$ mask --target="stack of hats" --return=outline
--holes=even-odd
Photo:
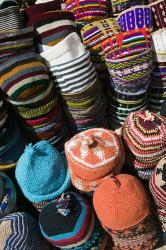
[[[15,6],[11,6],[4,8],[0,5],[0,33],[6,31],[16,31],[21,29],[25,27],[23,16],[20,10],[19,6]],[[13,2],[14,4],[15,5],[15,2]]]
[[[9,112],[3,100],[1,98],[0,100],[0,169],[2,170],[6,170],[11,168],[15,166],[18,160],[24,149],[26,142],[26,138],[22,131],[21,130],[15,116],[13,116],[11,112]]]
[[[161,158],[163,158],[166,154],[166,123],[165,118],[156,114],[152,113],[148,111],[140,111],[134,112],[129,114],[122,128],[122,135],[126,148],[127,160],[130,166],[131,170],[135,171],[140,178],[145,179],[149,179],[155,167]]]
[[[60,10],[60,2],[54,1],[50,1],[52,2],[37,4],[38,5],[33,5],[29,7],[24,10],[28,18],[27,25],[28,26],[34,26],[36,34],[36,42],[39,53],[40,52],[51,49],[52,47],[61,41],[68,35],[73,32],[77,32],[76,25],[74,22],[75,19],[73,14],[72,13],[68,11],[64,11]]]
[[[134,249],[153,250],[158,240],[157,226],[153,217],[151,213],[151,207],[152,205],[146,191],[143,186],[141,182],[136,177],[124,174],[121,174],[104,181],[101,185],[99,185],[94,193],[93,200],[94,207],[97,215],[102,225],[107,231],[111,235],[114,245],[114,249],[119,249],[123,250]]]
[[[0,219],[1,219],[5,216],[15,211],[16,207],[16,191],[15,187],[12,182],[10,178],[4,173],[1,170],[0,172]]]
[[[151,46],[151,38],[150,31],[152,27],[150,16],[150,11],[149,7],[142,5],[144,6],[137,6],[127,10],[119,16],[118,22],[124,32],[122,32],[114,36],[108,38],[102,47],[104,53],[106,64],[108,68],[110,75],[110,81],[111,87],[108,93],[108,111],[111,125],[112,120],[119,124],[123,124],[124,120],[129,112],[146,109],[147,105],[146,95],[148,87],[150,82],[151,76],[151,72],[153,68],[153,62]],[[139,13],[143,13],[143,20],[141,24],[140,23]],[[130,23],[126,26],[128,16],[130,16]],[[133,29],[131,29],[131,22],[133,25]]]
[[[154,27],[158,29],[166,28],[166,4],[165,0],[149,0],[150,4],[148,5],[151,7],[153,15],[154,23]]]
[[[65,145],[65,153],[70,171],[71,175],[72,184],[79,190],[85,192],[90,192],[94,191],[99,184],[103,182],[103,180],[108,178],[114,174],[120,173],[125,160],[124,149],[120,137],[114,132],[110,130],[97,128],[95,129],[91,129],[80,133],[76,135],[68,141]]]
[[[83,43],[88,50],[90,51],[91,59],[95,66],[98,76],[98,77],[102,84],[103,89],[107,89],[109,85],[109,75],[108,70],[105,64],[105,61],[102,49],[102,46],[106,39],[118,33],[121,29],[117,24],[114,18],[108,18],[103,20],[95,21],[93,22],[85,25],[81,30],[81,34],[83,41]]]
[[[19,213],[14,213],[7,216],[1,219],[0,220],[0,230],[1,234],[0,247],[1,250],[19,250],[23,249],[30,250],[48,250],[50,249],[46,242],[42,237],[40,233],[39,227],[35,219],[30,215],[26,213],[22,212],[17,212]]]
[[[68,249],[77,250],[91,250],[96,249],[101,250],[106,248],[107,242],[107,235],[103,232],[101,227],[96,219],[95,215],[91,207],[86,199],[80,195],[72,192],[66,193],[60,198],[47,204],[44,208],[40,214],[39,219],[39,223],[41,231],[43,235],[51,244],[60,248],[64,250]]]
[[[116,16],[121,12],[133,6],[138,5],[143,5],[145,1],[143,0],[109,0],[110,4],[110,12],[111,16]]]
[[[45,141],[41,141],[34,145],[29,144],[20,158],[17,164],[16,169],[15,176],[16,174],[16,179],[24,195],[30,202],[34,203],[35,207],[40,211],[44,205],[49,201],[54,199],[61,195],[64,192],[69,189],[70,185],[70,177],[65,157],[54,148],[49,142]]]
[[[2,63],[5,61],[6,61],[16,54],[22,53],[25,51],[33,51],[35,50],[33,40],[33,34],[34,30],[33,27],[28,27],[30,28],[24,28],[19,30],[13,31],[0,32],[0,63]]]
[[[54,82],[56,86],[60,93],[63,104],[64,110],[67,116],[73,133],[85,130],[89,128],[98,127],[107,127],[106,110],[106,106],[105,101],[103,97],[100,84],[97,78],[95,69],[90,59],[90,53],[86,50],[81,41],[80,37],[74,32],[69,35],[62,41],[57,44],[50,49],[40,54],[45,60],[49,68]]]
[[[154,56],[153,58],[155,67],[154,68],[152,74],[152,78],[149,89],[148,101],[149,103],[149,109],[155,112],[160,112],[162,107],[163,102],[166,100],[166,43],[165,45],[166,37],[166,28],[162,28],[164,29],[159,29],[159,30],[152,33],[153,47],[153,52]]]
[[[149,187],[154,199],[158,209],[157,212],[158,212],[158,216],[162,225],[162,229],[164,234],[166,235],[166,159],[164,158],[162,158],[157,165],[150,179]]]
[[[61,150],[63,149],[63,144],[67,137],[68,132],[66,126],[60,103],[57,94],[54,89],[53,83],[50,81],[49,74],[47,67],[43,64],[42,59],[39,55],[34,52],[25,51],[24,54],[19,54],[14,56],[8,60],[4,63],[0,65],[0,72],[1,76],[0,81],[0,86],[2,90],[7,96],[8,101],[12,104],[20,117],[29,138],[34,141],[41,140],[41,139],[48,140],[55,145]]]
[[[65,0],[66,8],[66,10],[70,11],[74,14],[76,22],[81,23],[85,23],[99,20],[108,17],[108,5],[107,0],[95,0],[91,1],[83,0],[76,1],[78,0]]]

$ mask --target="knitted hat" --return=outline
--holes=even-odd
[[[133,162],[131,163],[136,170],[141,170],[152,169],[156,166],[160,159],[166,155],[166,128],[165,119],[158,115],[148,111],[140,111],[134,112],[129,114],[122,128],[122,136],[124,140],[125,144],[128,149],[128,151],[132,153]]]
[[[63,249],[71,249],[75,250],[80,249],[82,250],[87,249],[103,249],[106,245],[106,240],[100,226],[96,220],[94,213],[90,206],[85,198],[75,193],[66,193],[60,198],[46,205],[40,214],[39,219],[40,228],[43,235],[50,243]]]
[[[124,32],[131,30],[145,28],[152,30],[153,28],[152,16],[152,12],[150,7],[145,5],[139,5],[130,8],[120,13],[117,19],[118,21],[119,26],[121,26]]]
[[[80,1],[72,0],[66,0],[65,2],[67,10],[73,12],[74,15],[77,22],[85,22],[96,21],[107,17],[108,15],[108,11],[107,4],[106,0],[93,0],[92,2],[85,0],[87,1],[79,0]]]
[[[152,40],[153,44],[152,45],[154,57],[154,61],[159,62],[166,62],[166,52],[165,54],[166,48],[165,40],[166,38],[166,29],[164,28],[162,29],[160,29],[152,33]]]
[[[165,0],[159,0],[155,1],[149,4],[150,8],[151,7],[154,19],[154,27],[159,29],[164,28],[166,27],[166,9]]]
[[[120,139],[117,134],[110,130],[105,129],[101,128],[87,130],[76,135],[68,141],[65,145],[65,153],[71,173],[71,177],[73,185],[79,190],[87,192],[94,191],[99,184],[103,181],[103,179],[107,178],[114,173],[119,173],[123,165],[125,159],[124,154],[124,150]]]
[[[156,203],[158,207],[165,209],[166,209],[166,159],[164,158],[162,158],[158,163],[156,167],[151,176],[149,184],[150,190]]]
[[[94,193],[93,200],[94,207],[98,217],[100,221],[103,226],[109,233],[112,237],[114,244],[117,249],[152,249],[156,243],[157,239],[157,234],[155,221],[149,212],[151,207],[149,198],[143,186],[139,180],[135,177],[126,174],[122,174],[108,179],[104,181],[99,185]]]
[[[14,211],[16,206],[16,190],[10,178],[5,174],[1,171],[0,172],[0,219]]]
[[[45,141],[40,141],[34,145],[30,144],[28,145],[19,160],[16,167],[16,177],[17,181],[20,186],[23,193],[30,201],[35,203],[54,199],[59,196],[70,187],[70,178],[69,173],[67,169],[67,165],[64,156],[57,151],[49,142]]]
[[[1,250],[16,250],[20,249],[33,250],[49,250],[49,248],[43,238],[41,237],[39,229],[36,220],[28,214],[21,212],[17,212],[19,213],[14,213],[5,217],[1,219],[0,220],[0,230],[1,234],[0,247]]]
[[[135,1],[131,0],[109,0],[111,7],[110,5],[110,10],[112,15],[116,15],[121,12],[133,6],[140,5],[144,4],[144,0],[133,0]]]

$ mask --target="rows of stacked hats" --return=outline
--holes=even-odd
[[[33,5],[31,0],[20,0],[19,4],[14,0],[0,0],[0,158],[0,250],[114,250],[157,250],[160,246],[164,250],[166,246],[166,120],[165,107],[161,105],[164,100],[165,82],[165,47],[164,43],[165,29],[155,30],[159,23],[164,23],[165,19],[160,20],[160,15],[165,16],[166,1],[158,5],[162,0],[147,5],[143,0],[70,0],[60,1],[38,0]],[[114,122],[121,126],[119,130],[113,130]],[[150,108],[156,112],[148,111],[148,101]],[[156,114],[161,108],[162,107],[161,114]]]
[[[154,18],[154,32],[152,33],[153,47],[153,52],[154,68],[152,72],[152,80],[150,85],[148,99],[149,105],[149,109],[155,112],[156,112],[160,113],[162,106],[162,105],[166,99],[166,51],[165,46],[166,32],[166,6],[165,1],[148,1],[150,2],[149,7],[150,5]]]
[[[67,138],[67,124],[64,119],[64,116],[60,102],[52,81],[51,81],[47,67],[43,64],[42,59],[35,51],[34,38],[34,28],[31,26],[26,29],[22,13],[18,10],[18,6],[12,6],[7,8],[3,9],[3,11],[7,11],[9,17],[3,19],[1,23],[3,27],[0,30],[0,46],[1,50],[0,63],[0,75],[1,73],[0,86],[6,99],[13,107],[15,111],[18,115],[28,136],[31,141],[35,141],[43,139],[48,140],[62,151],[64,142]],[[13,11],[17,7],[18,14],[13,14],[6,10],[9,8]],[[12,19],[12,15],[16,18],[16,25],[13,20],[9,25],[7,21]],[[15,2],[10,2],[11,5],[15,4]]]

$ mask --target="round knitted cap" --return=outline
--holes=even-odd
[[[30,144],[26,147],[24,152],[20,158],[17,164],[15,173],[17,181],[24,194],[30,201],[35,203],[54,199],[60,195],[69,188],[70,184],[70,176],[68,171],[66,162],[65,157],[54,148],[49,142],[45,141],[40,141],[34,145]]]
[[[90,129],[80,133],[76,135],[68,141],[65,145],[65,154],[67,158],[68,165],[71,171],[71,176],[73,184],[79,189],[89,191],[95,190],[96,185],[98,185],[101,179],[113,173],[119,173],[123,165],[125,159],[123,146],[120,137],[113,131],[101,128],[93,128],[95,129]],[[77,184],[80,182],[80,185]],[[77,176],[77,178],[74,177]]]
[[[156,203],[159,207],[164,208],[166,209],[166,158],[164,158],[160,160],[152,174],[150,180],[149,186],[154,199]]]
[[[15,187],[12,182],[10,178],[4,173],[1,170],[0,173],[0,219],[9,214],[15,210],[16,202],[16,191]]]
[[[40,228],[43,235],[48,241],[54,245],[63,249],[72,249],[81,245],[85,243],[91,236],[93,232],[95,223],[95,219],[94,214],[89,204],[85,198],[78,194],[72,192],[64,194],[58,199],[47,204],[44,208],[40,214],[39,219]],[[79,249],[84,249],[83,247]]]
[[[108,229],[119,230],[123,230],[131,227],[137,224],[145,218],[149,214],[150,210],[150,203],[146,191],[140,181],[136,177],[129,175],[125,174],[121,174],[104,181],[104,182],[99,185],[94,193],[93,200],[94,207],[97,215],[100,221],[104,227]]]
[[[126,145],[130,152],[132,152],[134,160],[134,167],[137,169],[144,169],[151,168],[155,167],[158,162],[166,153],[166,122],[165,118],[154,113],[147,111],[140,111],[134,112],[129,114],[122,128],[122,136]]]
[[[37,223],[35,219],[28,214],[21,212],[17,212],[19,213],[14,213],[5,217],[0,220],[0,230],[1,234],[0,247],[1,250],[19,250],[23,249],[30,250],[48,250],[47,242],[44,240],[40,234],[40,231]]]

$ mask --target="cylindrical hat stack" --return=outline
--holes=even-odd
[[[160,112],[163,103],[166,98],[166,42],[165,44],[166,38],[166,28],[162,28],[164,29],[159,29],[159,30],[152,33],[153,47],[153,58],[155,67],[154,68],[152,74],[151,85],[150,83],[148,99],[149,105],[149,109],[155,112]]]
[[[12,181],[6,174],[1,171],[0,172],[0,219],[1,219],[5,216],[13,212],[15,212],[16,208],[16,191],[15,186],[14,186]],[[2,231],[1,232],[2,234]]]
[[[67,116],[72,132],[75,133],[88,129],[95,127],[107,127],[106,104],[102,94],[101,86],[97,78],[95,69],[90,59],[90,53],[84,47],[79,36],[74,32],[69,35],[62,41],[55,45],[50,49],[40,54],[45,60],[51,72],[52,78],[56,86],[60,93],[63,104],[64,110]]]
[[[61,150],[63,149],[63,144],[66,139],[68,131],[66,129],[66,125],[64,121],[64,118],[59,100],[54,88],[53,84],[50,80],[48,70],[42,61],[40,56],[34,52],[25,52],[24,54],[16,55],[4,63],[0,65],[0,74],[1,72],[0,86],[2,90],[7,96],[8,100],[14,107],[16,111],[21,118],[22,123],[30,139],[33,141],[42,140],[40,139],[48,140],[55,145]]]
[[[44,208],[40,214],[39,219],[39,223],[41,231],[46,240],[48,240],[51,244],[60,248],[64,250],[68,249],[75,250],[97,249],[100,250],[105,249],[107,242],[107,236],[103,231],[96,218],[94,212],[86,199],[80,195],[72,192],[63,194],[61,198],[47,204]]]
[[[22,131],[16,119],[12,114],[7,108],[3,100],[1,98],[0,100],[0,169],[2,170],[6,170],[12,168],[16,165],[16,163],[23,152],[27,141],[25,136]]]
[[[154,113],[147,111],[140,111],[134,112],[129,114],[122,128],[122,135],[126,148],[126,160],[129,164],[131,170],[135,172],[141,179],[149,179],[155,167],[162,157],[166,156],[166,122],[165,118]]]
[[[61,41],[68,35],[73,32],[77,32],[74,16],[71,12],[67,11],[64,11],[60,10],[60,2],[52,1],[51,2],[34,5],[29,7],[24,10],[26,15],[27,15],[28,20],[27,21],[27,26],[31,26],[33,25],[35,30],[36,36],[36,43],[38,50],[40,53],[42,52],[50,49],[55,45]]]
[[[165,234],[166,236],[166,159],[164,158],[163,157],[157,165],[150,179],[149,187],[157,206],[157,211],[160,222],[161,222],[163,234]]]
[[[140,6],[136,6],[121,13],[118,18],[118,23],[122,28],[123,32],[120,33],[107,39],[103,47],[105,58],[106,64],[108,68],[110,75],[110,81],[111,87],[108,93],[108,112],[110,124],[113,121],[119,124],[123,124],[128,113],[133,112],[138,110],[142,110],[146,109],[147,105],[147,91],[150,81],[151,76],[151,72],[153,68],[153,62],[151,46],[151,37],[150,32],[152,28],[151,11],[149,7],[144,5]],[[143,20],[140,24],[140,14]],[[130,19],[130,22],[127,20]]]
[[[54,148],[49,142],[45,141],[41,141],[36,144],[32,146],[31,144],[28,145],[17,163],[15,175],[16,175],[16,179],[23,193],[28,200],[33,203],[36,208],[40,211],[43,207],[45,205],[50,201],[60,196],[63,192],[67,191],[70,187],[70,177],[65,157]]]
[[[80,191],[89,193],[94,191],[99,184],[103,182],[103,180],[108,178],[114,174],[118,174],[121,170],[125,160],[125,156],[123,146],[120,137],[114,132],[110,130],[97,128],[95,129],[91,129],[80,133],[76,135],[68,141],[65,145],[65,153],[70,171],[71,175],[72,184]]]
[[[114,249],[124,250],[135,249],[154,250],[157,242],[158,237],[158,233],[156,223],[151,213],[151,205],[150,200],[145,189],[140,181],[136,177],[129,175],[121,174],[109,179],[105,181],[99,185],[94,193],[93,200],[94,208],[99,219],[102,225],[107,231],[111,235],[114,245]]]
[[[121,29],[113,18],[106,18],[108,19],[98,20],[100,21],[95,21],[89,24],[86,24],[81,30],[81,34],[83,41],[83,43],[85,46],[90,52],[91,59],[95,66],[97,74],[99,79],[102,84],[103,90],[107,91],[107,89],[109,86],[109,73],[107,68],[105,64],[105,61],[103,53],[102,46],[107,38],[119,33],[117,32],[121,31]]]

